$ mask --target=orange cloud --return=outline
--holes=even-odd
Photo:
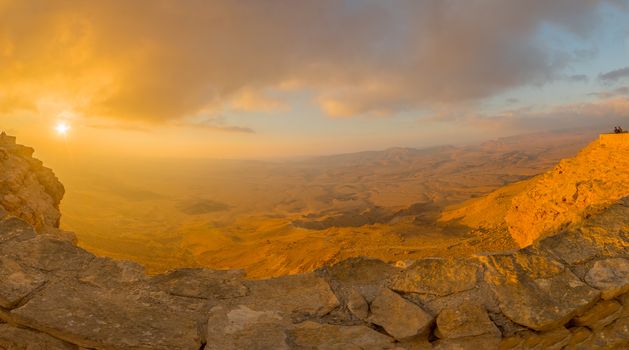
[[[1,0],[0,7],[0,79],[3,84],[0,106],[5,110],[52,104],[90,116],[154,122],[183,119],[207,111],[219,111],[230,106],[244,110],[267,111],[286,107],[286,102],[264,96],[267,89],[290,84],[313,93],[323,110],[332,116],[379,115],[449,103],[464,103],[492,96],[507,89],[550,79],[567,62],[554,60],[554,55],[536,42],[535,31],[543,23],[552,23],[576,34],[586,33],[601,20],[596,7],[603,1],[573,0],[510,2],[495,0],[481,2],[403,1],[393,5],[385,3],[326,0],[295,3],[283,0],[241,2],[237,1],[69,1]]]

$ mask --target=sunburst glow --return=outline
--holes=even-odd
[[[56,130],[57,134],[65,136],[66,135],[67,135],[70,129],[70,127],[67,123],[63,122],[58,122],[55,127],[55,132]]]

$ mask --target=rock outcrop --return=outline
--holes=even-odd
[[[60,221],[59,204],[65,192],[64,188],[54,174],[51,169],[44,167],[42,162],[32,157],[34,152],[32,148],[17,144],[15,137],[9,136],[3,132],[0,136],[0,212],[5,211],[14,216],[22,219],[30,223],[40,232],[61,234],[67,237],[69,233],[63,233],[58,230]]]
[[[527,180],[506,186],[482,198],[473,200],[461,206],[452,208],[442,214],[441,220],[445,221],[457,219],[462,223],[473,227],[493,230],[506,229],[515,241],[522,247],[529,245],[537,239],[553,234],[570,225],[577,224],[593,211],[609,205],[629,194],[629,134],[602,134],[600,138],[581,151],[576,157],[563,160],[550,171]]]
[[[367,349],[371,350],[390,349],[621,349],[629,347],[629,197],[623,198],[556,234],[515,252],[480,255],[463,259],[420,259],[402,268],[373,259],[355,258],[309,273],[262,280],[248,280],[241,271],[216,271],[201,269],[184,269],[157,276],[146,275],[141,265],[94,256],[69,241],[41,229],[47,226],[44,213],[56,206],[38,206],[51,198],[37,178],[32,188],[40,188],[43,198],[23,196],[22,209],[0,210],[0,349],[192,349]]]

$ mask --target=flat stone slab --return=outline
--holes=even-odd
[[[48,285],[24,305],[11,311],[9,315],[14,323],[23,324],[61,339],[84,347],[114,349],[153,349],[176,350],[198,350],[201,344],[199,330],[203,313],[203,305],[175,299],[165,293],[153,292],[144,288],[134,289],[117,288],[105,289],[82,283],[74,279],[65,279]]]

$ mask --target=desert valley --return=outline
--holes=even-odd
[[[279,162],[212,160],[207,161],[163,160],[133,161],[90,161],[53,167],[68,190],[62,203],[62,228],[76,233],[79,245],[98,254],[142,263],[151,273],[164,272],[179,267],[203,267],[219,269],[245,269],[249,277],[258,278],[305,272],[352,257],[365,256],[396,262],[430,256],[463,256],[485,251],[513,250],[517,245],[506,231],[471,229],[455,220],[444,220],[441,216],[445,208],[488,193],[503,186],[528,179],[551,168],[561,159],[575,156],[581,149],[598,137],[598,132],[580,130],[544,133],[513,137],[470,146],[445,146],[426,149],[401,148]]]

